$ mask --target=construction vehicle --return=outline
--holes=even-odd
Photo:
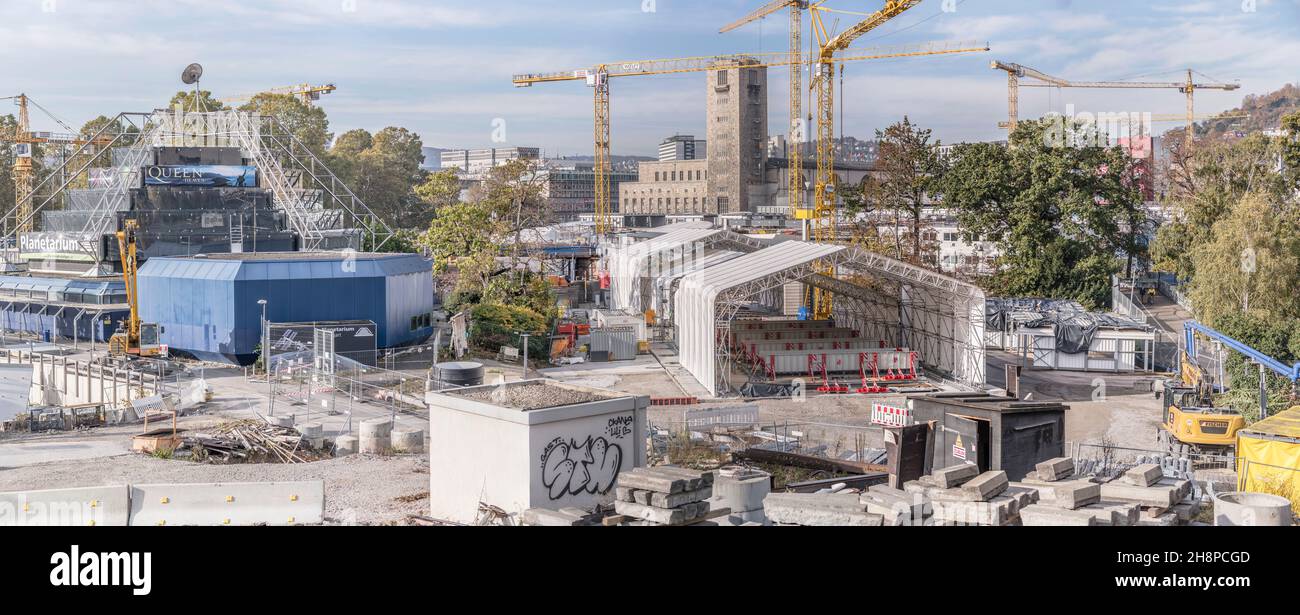
[[[1184,350],[1181,355],[1179,379],[1165,381],[1162,393],[1163,416],[1159,440],[1171,452],[1180,456],[1191,454],[1227,454],[1235,450],[1238,432],[1247,427],[1245,417],[1235,409],[1214,407],[1213,394],[1224,390],[1222,384],[1217,385],[1205,373],[1198,361],[1197,335],[1208,339],[1220,346],[1238,352],[1260,367],[1260,419],[1268,417],[1267,373],[1271,371],[1289,380],[1294,385],[1300,381],[1300,365],[1288,366],[1241,342],[1202,324],[1190,321],[1185,324]]]
[[[129,319],[119,322],[117,331],[111,338],[109,344],[110,355],[119,358],[139,358],[158,357],[165,353],[160,339],[161,327],[155,323],[142,323],[139,316],[138,293],[138,267],[137,232],[140,224],[134,219],[126,219],[123,224],[123,229],[116,233],[121,254],[122,274],[125,282],[129,307]]]
[[[1019,107],[1019,89],[1023,87],[1087,88],[1096,89],[1174,89],[1186,94],[1186,114],[1180,118],[1186,122],[1185,147],[1186,151],[1190,151],[1194,142],[1194,134],[1193,125],[1197,118],[1195,111],[1195,91],[1206,89],[1229,91],[1240,89],[1240,84],[1211,82],[1203,83],[1195,82],[1193,69],[1187,69],[1185,82],[1072,81],[1048,75],[1035,69],[1018,64],[996,61],[991,64],[992,69],[1005,71],[1008,76],[1008,104],[1009,120],[999,125],[1013,133],[1018,123]],[[1033,79],[1035,83],[1021,83],[1021,79]]]
[[[1162,394],[1162,422],[1158,437],[1162,448],[1179,457],[1186,457],[1190,455],[1230,455],[1235,446],[1237,433],[1246,427],[1244,416],[1231,408],[1215,408],[1213,398],[1214,385],[1205,377],[1204,372],[1187,353],[1183,353],[1181,359],[1180,378],[1164,380]]]

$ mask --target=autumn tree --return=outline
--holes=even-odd
[[[183,90],[177,92],[170,100],[167,106],[168,109],[174,109],[179,105],[185,112],[204,113],[230,110],[226,105],[214,97],[210,91],[202,90]]]

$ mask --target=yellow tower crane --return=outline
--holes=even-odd
[[[227,104],[246,102],[261,94],[271,94],[292,95],[309,105],[320,100],[321,96],[330,94],[337,90],[334,84],[315,85],[305,84],[270,89],[260,92],[229,97],[220,99],[220,102]]]
[[[1018,64],[995,61],[990,68],[1006,72],[1008,76],[1008,104],[1009,120],[999,125],[1013,133],[1018,123],[1019,99],[1019,88],[1026,87],[1089,88],[1094,89],[1174,89],[1186,94],[1186,113],[1183,117],[1186,126],[1185,149],[1190,152],[1194,143],[1194,133],[1193,126],[1197,118],[1195,111],[1195,92],[1202,89],[1232,91],[1239,89],[1241,85],[1233,83],[1195,83],[1193,69],[1186,69],[1186,81],[1176,82],[1072,81],[1048,75],[1035,69]],[[1025,78],[1034,80],[1034,83],[1020,83]]]
[[[17,123],[12,133],[0,133],[0,143],[12,143],[15,148],[15,159],[13,169],[13,176],[15,187],[15,207],[11,210],[12,216],[6,215],[3,224],[5,237],[11,230],[18,233],[31,232],[34,228],[34,216],[32,209],[34,186],[33,155],[35,145],[47,145],[80,147],[90,142],[74,134],[74,130],[24,93],[14,96],[0,97],[0,100],[13,100],[18,109]],[[64,128],[69,133],[41,132],[31,132],[29,109],[32,105],[39,109]],[[95,141],[94,145],[108,145],[112,140],[102,137]]]
[[[800,63],[787,52],[770,52],[607,63],[584,69],[557,72],[516,74],[511,81],[518,87],[530,87],[536,84],[582,81],[594,89],[595,177],[596,182],[595,203],[596,232],[600,236],[612,229],[612,209],[610,197],[610,81],[616,78],[690,73],[745,68],[785,67]],[[967,53],[989,51],[988,45],[968,42],[949,42],[864,49],[851,49],[833,61],[840,63],[856,61]]]
[[[802,36],[803,26],[802,14],[809,6],[808,0],[774,0],[745,17],[721,29],[719,33],[727,33],[764,18],[783,9],[789,8],[790,16],[790,117],[787,158],[789,165],[789,203],[792,212],[804,212],[803,189],[802,144],[806,139],[806,126],[802,112],[803,86]]]
[[[816,92],[817,106],[817,173],[810,229],[804,231],[817,243],[828,243],[836,241],[837,203],[837,177],[834,172],[835,152],[835,134],[834,81],[837,54],[844,52],[859,38],[919,4],[921,0],[887,0],[884,7],[836,35],[825,23],[823,13],[836,12],[824,6],[825,0],[811,4],[813,30],[817,38],[819,50],[813,77],[813,88]],[[811,309],[814,320],[827,320],[832,316],[833,298],[829,291],[816,289],[812,292]],[[833,267],[820,273],[835,278]]]

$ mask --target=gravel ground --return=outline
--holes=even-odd
[[[586,403],[614,398],[614,396],[607,396],[594,393],[539,383],[519,386],[510,386],[502,388],[481,389],[465,392],[453,392],[450,394],[475,401],[528,411]]]
[[[307,481],[324,480],[327,524],[357,524],[362,525],[403,524],[409,514],[428,515],[429,470],[426,456],[375,457],[359,455],[313,463],[288,465],[276,464],[208,465],[132,454],[85,461],[54,462],[0,471],[0,492],[8,491],[132,484],[175,483]]]

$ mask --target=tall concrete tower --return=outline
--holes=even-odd
[[[767,151],[768,125],[767,68],[736,67],[708,72],[707,117],[709,212],[720,214],[751,212],[749,187],[763,183]]]

